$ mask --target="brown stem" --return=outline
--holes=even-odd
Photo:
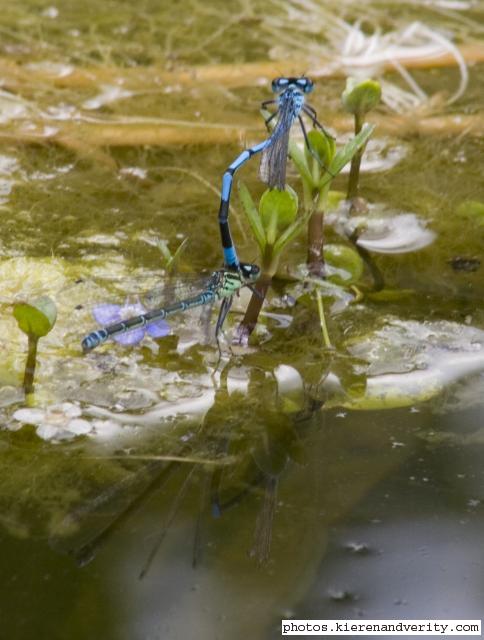
[[[23,381],[24,393],[27,395],[33,393],[34,389],[34,380],[36,364],[38,337],[33,334],[28,334],[28,352]]]
[[[260,312],[268,290],[272,281],[272,276],[267,273],[263,273],[254,287],[255,293],[253,292],[243,319],[238,328],[233,342],[240,345],[246,345],[251,334],[256,326]]]
[[[308,246],[307,263],[309,271],[313,276],[322,277],[325,275],[325,268],[323,251],[324,241],[323,225],[324,219],[324,212],[320,211],[314,211],[309,220],[308,227]]]

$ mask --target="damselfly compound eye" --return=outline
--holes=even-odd
[[[279,78],[275,78],[272,82],[272,91],[276,93],[278,93],[284,90],[289,84],[289,79],[284,77],[277,77]]]
[[[304,77],[302,77],[297,79],[296,84],[298,88],[302,89],[304,93],[309,93],[313,90],[314,86],[314,85],[313,81],[308,78]]]

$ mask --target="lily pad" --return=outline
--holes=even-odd
[[[389,210],[378,204],[370,204],[368,214],[349,217],[347,207],[343,204],[338,211],[329,213],[326,217],[327,223],[335,227],[338,232],[345,237],[353,236],[356,230],[358,238],[357,244],[368,251],[384,254],[400,254],[407,253],[422,249],[431,244],[436,238],[435,232],[427,228],[427,223],[414,213]]]
[[[345,245],[335,244],[329,244],[324,246],[324,256],[328,263],[339,271],[330,276],[330,280],[338,284],[346,285],[358,282],[361,278],[363,273],[364,267],[363,261],[359,254],[353,249]],[[339,272],[343,269],[343,273]]]
[[[341,406],[362,410],[376,410],[410,406],[434,398],[451,385],[464,378],[484,371],[484,331],[465,325],[445,321],[427,322],[405,321],[390,317],[380,328],[347,343],[348,352],[360,363],[354,367],[356,371],[368,375],[365,393],[358,396],[347,394],[341,384],[340,394],[334,395],[327,406]]]

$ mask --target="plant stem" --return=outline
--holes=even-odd
[[[353,155],[351,162],[347,194],[347,200],[351,201],[358,197],[359,181],[361,160],[363,153],[363,148],[361,148]],[[360,114],[355,114],[354,121],[354,125],[355,135],[358,135],[362,128],[363,122]]]
[[[327,201],[331,183],[329,181],[321,190],[314,210],[308,222],[308,246],[307,263],[310,274],[319,277],[325,277],[324,248],[324,214],[327,207]]]
[[[34,392],[34,380],[37,356],[37,351],[38,337],[30,333],[28,335],[28,352],[24,375],[23,385],[25,396]]]
[[[319,277],[324,277],[325,273],[325,268],[323,251],[324,239],[323,227],[324,217],[324,212],[320,211],[314,211],[309,220],[308,225],[308,244],[307,263],[310,274]]]
[[[316,290],[316,295],[318,310],[320,322],[324,343],[327,349],[332,349],[333,347],[330,340],[326,322],[323,304],[321,293],[319,289]]]
[[[256,293],[253,292],[244,316],[237,330],[234,340],[235,344],[246,345],[249,337],[257,325],[258,318],[268,290],[272,282],[272,276],[264,270],[254,288]]]

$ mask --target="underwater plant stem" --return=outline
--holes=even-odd
[[[316,290],[316,295],[318,310],[323,339],[326,349],[332,349],[333,347],[330,340],[326,322],[323,304],[321,293],[319,289]]]
[[[324,277],[325,269],[323,251],[324,238],[323,229],[324,213],[322,212],[315,211],[310,218],[308,224],[308,244],[307,263],[309,271],[313,276]]]
[[[24,375],[23,385],[25,396],[34,392],[34,379],[36,366],[37,354],[38,337],[30,332],[28,335],[28,352]]]
[[[317,277],[325,277],[324,247],[324,213],[327,207],[327,199],[331,183],[327,183],[322,189],[319,194],[317,203],[315,209],[311,215],[308,222],[308,244],[307,263],[310,274]]]
[[[354,155],[351,160],[350,171],[348,183],[347,200],[352,201],[358,197],[359,183],[361,161],[364,149],[360,148]],[[362,128],[363,122],[361,114],[356,113],[354,117],[354,126],[355,136],[358,135]]]

